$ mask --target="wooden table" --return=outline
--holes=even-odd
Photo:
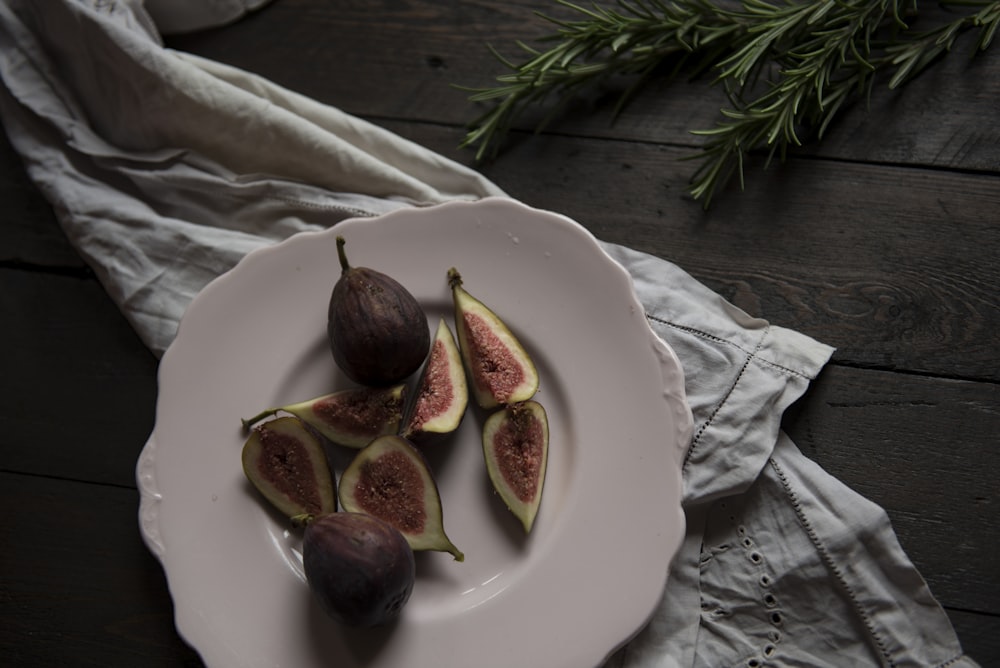
[[[596,95],[539,137],[523,125],[499,158],[479,167],[509,194],[533,206],[567,213],[603,239],[646,251],[675,262],[742,309],[838,347],[832,361],[783,423],[802,451],[856,490],[887,509],[902,544],[946,609],[967,651],[984,665],[1000,665],[1000,525],[997,521],[1000,417],[1000,264],[1000,46],[970,62],[971,39],[964,37],[950,57],[901,90],[889,91],[881,80],[867,109],[861,104],[846,113],[820,145],[808,145],[765,171],[757,158],[748,165],[746,189],[728,188],[708,212],[684,193],[694,164],[677,160],[698,146],[688,130],[712,126],[725,100],[703,82],[671,86],[652,82],[616,122],[611,123],[609,96]],[[175,631],[163,570],[139,540],[134,464],[154,421],[157,361],[139,340],[62,234],[51,208],[27,178],[19,159],[6,142],[0,150],[0,191],[5,223],[0,228],[1,469],[0,474],[0,655],[7,666],[198,666],[201,662]],[[353,113],[470,165],[472,152],[457,149],[464,127],[478,112],[452,84],[485,85],[500,70],[484,46],[490,42],[511,56],[513,39],[530,39],[550,29],[533,11],[552,7],[542,1],[374,0],[343,4],[317,0],[281,0],[229,27],[168,40],[168,45],[253,71],[306,95]]]

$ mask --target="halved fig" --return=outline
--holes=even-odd
[[[461,275],[454,267],[448,270],[448,279],[453,295],[456,325],[461,353],[477,403],[484,409],[525,401],[533,397],[538,388],[539,378],[533,362],[526,350],[507,326],[492,310],[464,289]]]
[[[464,561],[464,555],[450,540],[444,531],[440,498],[436,484],[422,455],[411,442],[397,434],[377,438],[358,453],[342,474],[340,482],[340,503],[343,510],[370,514],[390,524],[402,533],[414,551],[429,550],[450,552],[457,561]]]
[[[337,499],[334,481],[321,443],[297,417],[281,417],[263,423],[253,429],[242,450],[242,464],[246,476],[254,486],[274,507],[293,520],[309,516],[320,516],[337,511]]]
[[[483,433],[484,454],[488,473],[493,486],[509,509],[521,521],[526,533],[531,531],[541,500],[546,472],[549,436],[547,416],[543,406],[534,400],[509,406],[489,416],[484,424]]]
[[[348,447],[359,449],[365,446],[378,436],[397,432],[402,421],[406,390],[406,386],[402,384],[391,387],[375,388],[366,387],[346,389],[305,401],[268,409],[249,419],[243,419],[244,428],[248,428],[263,419],[283,411],[296,416],[332,442]]]
[[[468,400],[468,389],[463,365],[457,343],[443,318],[439,323],[427,362],[421,376],[405,426],[401,433],[405,437],[415,441],[423,441],[433,435],[451,433],[458,428],[466,411]]]

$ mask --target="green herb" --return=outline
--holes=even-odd
[[[929,30],[916,31],[907,24],[918,16],[916,2],[902,3],[889,0],[824,0],[808,2],[749,0],[728,7],[705,0],[617,0],[615,8],[576,5],[565,0],[555,1],[580,16],[571,21],[540,14],[557,28],[541,42],[555,44],[543,50],[518,42],[526,57],[516,63],[491,50],[508,71],[496,76],[496,87],[468,88],[470,102],[492,102],[490,109],[473,122],[461,146],[478,146],[477,160],[494,154],[518,115],[531,106],[556,101],[537,129],[545,128],[578,89],[593,86],[611,76],[624,75],[633,79],[616,106],[615,114],[652,75],[691,78],[714,72],[711,83],[723,86],[731,107],[721,109],[721,120],[712,128],[692,131],[705,139],[699,153],[690,158],[702,161],[692,176],[690,193],[707,208],[717,190],[737,172],[742,188],[744,156],[763,147],[783,158],[789,145],[800,145],[806,133],[814,133],[818,140],[844,105],[870,94],[877,73],[891,71],[890,89],[903,85],[936,59],[949,52],[958,36],[968,29],[979,29],[976,50],[986,50],[1000,25],[1000,1],[952,0],[940,4],[962,14]]]

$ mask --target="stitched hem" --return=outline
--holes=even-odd
[[[788,374],[812,381],[812,377],[802,372],[777,363],[756,355],[760,348],[760,344],[752,351],[729,340],[694,328],[680,325],[646,313],[647,319],[680,331],[686,332],[700,337],[706,339],[732,347],[754,357],[761,363]],[[771,330],[769,325],[766,331]]]
[[[848,596],[854,608],[859,615],[873,642],[888,666],[892,668],[897,665],[893,660],[881,636],[877,633],[869,615],[859,602],[852,588],[820,539],[803,510],[796,494],[792,488],[782,468],[773,458],[769,458],[768,463],[776,474],[789,500],[800,523],[806,532],[821,558],[836,580]]]
[[[365,218],[376,217],[380,214],[359,208],[336,204],[329,204],[317,202],[313,202],[302,199],[273,195],[265,195],[264,198],[309,210],[337,212],[347,214],[353,217],[360,217]]]
[[[760,337],[754,350],[748,353],[746,358],[731,386],[715,407],[706,421],[701,424],[697,431],[693,436],[682,466],[682,471],[686,470],[691,457],[700,441],[701,437],[704,433],[712,424],[714,420],[733,393],[739,384],[751,362],[757,358],[757,353],[760,349],[770,330],[770,326],[767,326]]]

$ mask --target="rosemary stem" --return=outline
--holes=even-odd
[[[959,35],[970,29],[979,30],[976,52],[987,49],[1000,26],[1000,0],[944,0],[943,4],[966,13],[929,30],[915,31],[902,18],[914,19],[918,11],[915,0],[786,0],[782,3],[765,0],[743,0],[737,8],[704,0],[617,0],[613,6],[579,5],[567,0],[554,1],[574,18],[556,18],[539,13],[555,30],[540,41],[550,46],[543,49],[517,43],[526,56],[520,61],[506,58],[490,48],[506,71],[496,77],[494,87],[466,88],[471,102],[489,102],[492,106],[472,123],[460,146],[477,146],[477,161],[493,155],[519,115],[530,105],[557,104],[536,129],[541,130],[577,91],[616,76],[634,76],[638,80],[626,89],[616,107],[616,115],[648,77],[656,73],[670,79],[692,78],[713,71],[712,84],[722,86],[731,102],[714,128],[691,131],[704,140],[696,157],[701,163],[692,176],[690,194],[708,206],[713,195],[736,173],[742,187],[745,155],[757,149],[767,149],[771,158],[801,144],[808,134],[820,140],[832,121],[850,102],[870,92],[877,73],[891,71],[890,88],[902,85],[951,49]]]

